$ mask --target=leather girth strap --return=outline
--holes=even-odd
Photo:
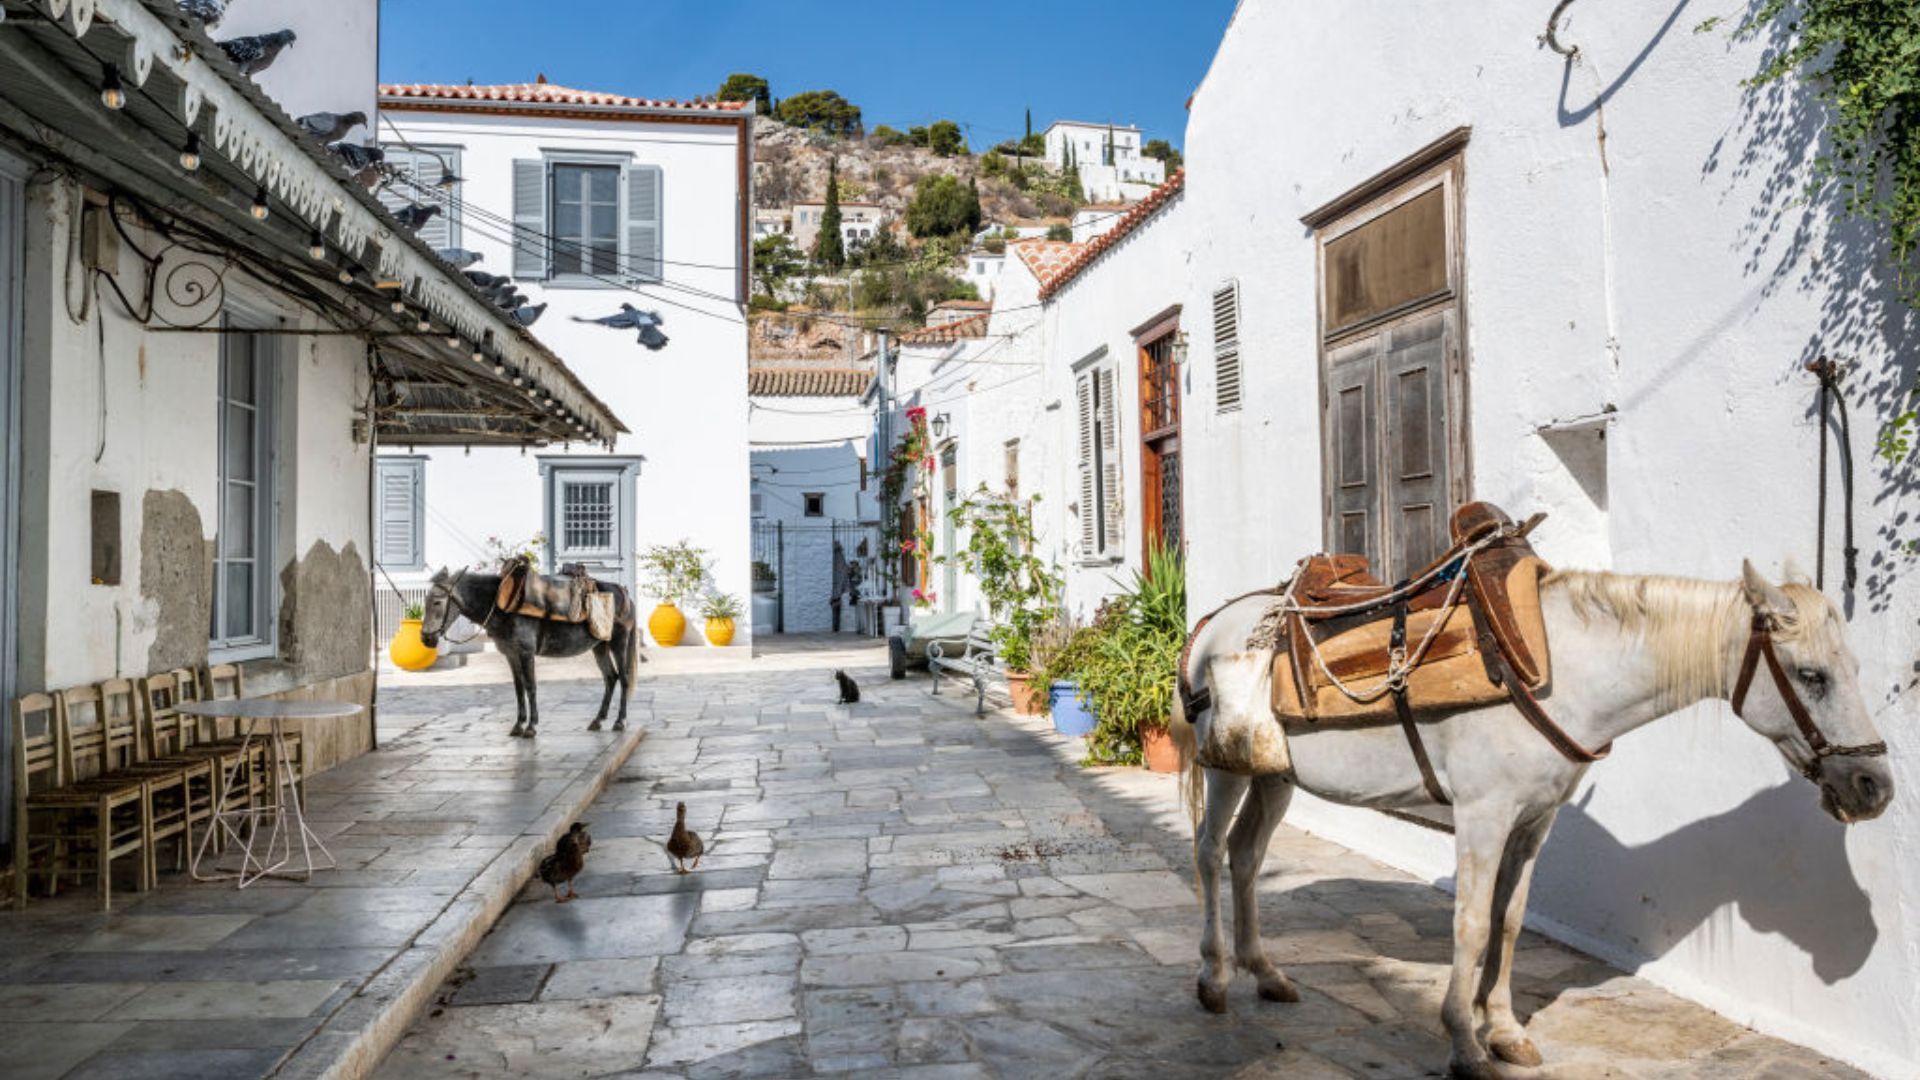
[[[1440,784],[1421,736],[1409,700],[1404,681],[1391,692],[1397,717],[1408,742],[1423,784],[1430,798],[1441,806],[1451,806],[1451,801]],[[1407,600],[1403,599],[1394,605],[1390,649],[1396,664],[1405,651],[1408,605]]]

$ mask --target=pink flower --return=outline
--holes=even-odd
[[[922,467],[924,470],[931,471],[935,468],[935,458],[929,454],[922,460]]]
[[[905,416],[909,424],[917,426],[926,420],[927,412],[926,407],[915,407],[907,410]]]
[[[910,553],[917,550],[917,541],[913,539],[908,539],[901,542],[900,547],[902,551]]]

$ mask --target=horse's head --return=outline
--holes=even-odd
[[[1868,712],[1858,681],[1859,663],[1847,644],[1844,619],[1824,595],[1806,583],[1771,584],[1748,563],[1743,568],[1742,590],[1754,614],[1732,685],[1734,709],[1751,728],[1772,742],[1787,762],[1821,788],[1821,806],[1844,824],[1871,819],[1883,812],[1893,795],[1893,779],[1883,743]]]
[[[455,615],[461,614],[454,589],[461,575],[450,575],[447,568],[443,567],[432,576],[429,589],[423,602],[421,641],[430,648],[437,647],[438,641]]]

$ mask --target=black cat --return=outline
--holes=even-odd
[[[856,682],[842,670],[837,670],[833,673],[840,691],[839,704],[851,704],[860,702],[860,691]]]

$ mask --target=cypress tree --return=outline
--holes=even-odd
[[[841,225],[841,214],[839,206],[839,189],[837,179],[837,158],[830,159],[830,169],[825,198],[825,204],[812,256],[816,264],[835,270],[842,268],[846,260]]]
[[[1025,112],[1025,139],[1030,140],[1033,134],[1031,114],[1030,106]]]

